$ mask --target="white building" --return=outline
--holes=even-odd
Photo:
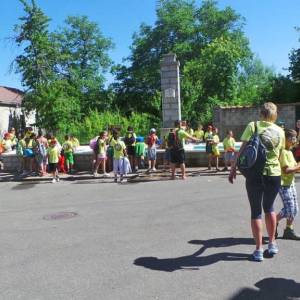
[[[24,93],[20,90],[13,88],[8,87],[0,86],[0,137],[5,132],[6,132],[12,127],[26,126],[30,126],[34,125],[35,121],[34,114],[30,114],[29,116],[25,116],[22,110],[22,104]],[[18,129],[20,128],[15,128]]]

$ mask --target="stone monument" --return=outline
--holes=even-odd
[[[181,119],[181,112],[180,89],[180,84],[179,69],[180,63],[177,59],[175,54],[170,53],[163,56],[161,64],[161,79],[162,101],[162,111],[163,123],[162,134],[168,129],[174,127],[174,122]]]

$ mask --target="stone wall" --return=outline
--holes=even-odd
[[[207,167],[207,157],[206,153],[197,151],[186,151],[186,163],[187,167]],[[88,153],[80,153],[74,154],[75,166],[76,170],[81,171],[91,171],[92,169],[93,156],[92,151]],[[1,156],[4,164],[4,170],[8,172],[15,172],[19,169],[20,163],[16,154],[12,153],[8,153]],[[160,149],[159,148],[157,158],[157,166],[163,166],[164,150]],[[220,160],[220,167],[222,164],[222,157]]]
[[[219,130],[220,137],[223,138],[226,136],[226,130],[232,130],[237,140],[239,139],[244,130],[246,125],[250,122],[255,120],[259,120],[259,116],[260,106],[250,106],[248,107],[219,107],[214,109],[213,123]],[[284,104],[278,105],[278,120],[285,121],[285,128],[294,128],[296,120],[296,108],[300,103],[295,103],[291,104]]]

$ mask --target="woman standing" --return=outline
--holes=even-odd
[[[265,222],[269,238],[268,251],[270,256],[278,253],[278,248],[275,241],[276,215],[274,211],[273,204],[279,191],[281,180],[281,171],[279,159],[281,152],[284,148],[285,142],[284,133],[282,129],[274,123],[277,118],[277,107],[273,102],[268,102],[263,104],[260,111],[260,121],[256,122],[257,126],[257,131],[263,144],[266,148],[266,161],[262,176],[252,179],[246,179],[246,188],[251,210],[251,226],[254,239],[257,247],[253,253],[253,259],[256,261],[263,261],[262,226],[262,206],[265,214]],[[238,158],[240,154],[254,133],[255,131],[255,122],[250,122],[247,126],[241,138],[243,143],[237,157]],[[236,160],[231,169],[229,176],[229,180],[232,184],[236,176]]]

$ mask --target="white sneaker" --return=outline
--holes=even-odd
[[[156,170],[155,166],[153,169],[152,167],[152,171],[155,172]]]
[[[94,177],[98,177],[98,173],[94,172],[93,175]]]
[[[52,183],[56,183],[56,179],[54,177],[52,180]]]
[[[110,174],[108,173],[104,173],[103,176],[106,177],[110,177]]]
[[[60,179],[57,175],[56,180],[57,183],[58,181],[59,183]]]

